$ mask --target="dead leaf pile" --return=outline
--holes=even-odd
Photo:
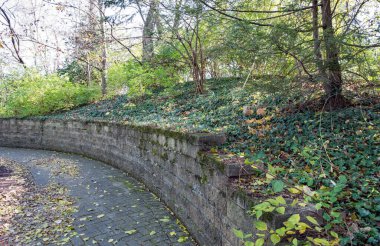
[[[22,245],[29,245],[38,243],[59,245],[67,243],[76,233],[72,225],[74,219],[72,215],[76,212],[73,199],[68,194],[68,190],[57,184],[50,184],[46,186],[36,186],[32,181],[30,173],[27,169],[16,162],[0,158],[0,170],[10,170],[7,175],[0,175],[0,243]]]
[[[79,171],[77,166],[77,162],[68,159],[58,158],[53,155],[52,157],[35,160],[32,162],[36,165],[39,165],[51,168],[51,175],[54,176],[64,175],[68,175],[72,177],[76,177],[79,175]]]

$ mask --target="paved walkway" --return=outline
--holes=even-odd
[[[187,245],[195,245],[179,222],[157,197],[145,189],[143,185],[119,170],[100,162],[88,159],[80,156],[47,151],[22,149],[0,148],[0,158],[10,159],[22,164],[28,168],[37,186],[46,186],[53,182],[68,188],[70,197],[74,198],[77,211],[73,215],[73,229],[75,233],[66,244],[71,245]],[[49,244],[49,240],[38,241],[43,244]],[[31,245],[35,245],[32,241]]]

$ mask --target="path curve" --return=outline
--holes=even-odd
[[[26,166],[31,172],[36,185],[45,186],[52,182],[57,182],[69,189],[70,196],[74,197],[75,203],[78,211],[74,215],[73,227],[78,234],[69,241],[68,245],[151,245],[195,245],[183,227],[168,208],[153,194],[146,190],[144,185],[140,183],[120,170],[98,161],[76,155],[40,150],[5,148],[0,147],[0,158],[13,160]],[[54,166],[42,165],[38,161],[51,159],[65,160],[70,163],[74,163],[77,172],[74,176],[69,172],[60,173]]]

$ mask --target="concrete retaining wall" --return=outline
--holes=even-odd
[[[114,123],[100,122],[47,120],[0,119],[0,146],[7,147],[17,147],[43,149],[68,152],[84,155],[122,169],[141,181],[167,204],[187,227],[190,232],[201,245],[239,245],[238,241],[232,232],[232,228],[237,228],[252,233],[252,220],[246,213],[252,202],[242,194],[234,191],[228,184],[227,170],[224,166],[205,155],[200,151],[205,144],[214,144],[221,140],[222,136],[198,135],[189,135],[148,127],[139,127]]]

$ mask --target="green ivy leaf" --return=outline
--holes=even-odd
[[[257,230],[263,231],[267,230],[267,224],[265,222],[261,221],[256,221],[255,224],[256,229],[259,229]]]
[[[270,237],[271,240],[274,245],[275,245],[281,241],[281,238],[276,234],[272,234]]]
[[[329,233],[335,238],[339,238],[339,236],[336,232],[332,231]]]
[[[244,239],[244,233],[240,230],[235,229],[233,228],[232,230],[236,237],[238,237],[240,239]]]
[[[293,223],[291,224],[296,225],[300,220],[300,216],[299,214],[295,214],[291,216],[290,216],[288,220],[288,222]]]
[[[315,218],[310,216],[306,216],[306,219],[313,224],[317,226],[319,226],[319,224]]]
[[[244,246],[254,246],[254,243],[250,241],[246,241],[244,244]]]
[[[263,212],[260,210],[261,211],[257,211],[256,214],[256,218],[258,219],[262,216]]]
[[[330,244],[326,239],[320,238],[316,238],[312,241],[315,241],[313,242],[319,245],[329,246]]]
[[[274,180],[271,182],[273,190],[276,193],[283,191],[284,187],[285,186],[283,181],[279,180]]]
[[[295,237],[292,241],[292,242],[294,246],[298,246],[298,241]]]
[[[276,229],[276,233],[280,236],[284,236],[286,232],[286,228],[284,227],[280,227],[282,228]]]
[[[260,238],[256,240],[255,245],[256,246],[263,246],[265,241],[264,238]]]
[[[277,210],[276,211],[280,214],[284,214],[285,212],[285,207],[279,207],[275,209]]]
[[[322,208],[322,204],[321,203],[317,203],[315,206],[316,210],[318,210]]]
[[[279,197],[276,197],[277,202],[280,204],[281,204],[285,205],[286,203],[285,199],[281,196],[277,196]]]
[[[326,221],[331,221],[331,217],[328,213],[324,212],[322,216]]]

